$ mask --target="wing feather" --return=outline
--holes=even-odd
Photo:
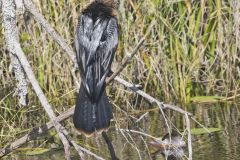
[[[97,84],[97,93],[98,97],[101,95],[105,86],[105,80],[109,73],[114,56],[117,48],[118,42],[118,28],[117,19],[115,18],[111,18],[109,21],[105,31],[106,35],[103,36],[107,36],[106,37],[105,41],[101,41],[99,49],[100,58],[100,62],[99,62],[102,70],[101,72],[101,76],[98,78],[100,78]]]
[[[94,22],[90,16],[84,14],[80,16],[79,24],[77,30],[76,44],[77,56],[77,60],[80,70],[81,77],[82,79],[82,83],[84,87],[87,92],[87,94],[91,100],[95,101],[99,100],[99,99],[105,88],[105,80],[109,72],[118,43],[118,31],[117,20],[114,18],[99,18]]]

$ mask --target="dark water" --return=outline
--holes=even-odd
[[[222,103],[221,104],[197,105],[193,105],[187,108],[187,110],[194,114],[196,119],[205,126],[211,128],[221,128],[222,131],[214,132],[211,137],[208,133],[204,134],[192,135],[193,155],[193,160],[214,160],[212,159],[221,160],[240,160],[240,140],[239,107],[240,105],[236,103],[230,103],[226,104]],[[159,111],[155,110],[156,111],[151,111],[142,118],[139,122],[135,123],[137,119],[128,120],[124,114],[115,116],[120,117],[116,123],[112,123],[112,126],[108,132],[109,135],[112,140],[115,149],[118,157],[125,160],[152,159],[164,160],[163,156],[159,154],[154,157],[152,153],[157,150],[146,144],[152,139],[136,133],[132,133],[125,131],[116,130],[115,127],[127,128],[138,131],[144,132],[155,137],[161,137],[167,132],[167,128]],[[95,153],[107,159],[110,159],[106,144],[105,144],[100,135],[98,138],[88,138],[77,136],[71,135],[82,144],[88,144],[87,146]],[[41,155],[33,156],[27,156],[23,154],[14,153],[4,159],[33,160],[47,160],[51,159],[56,160],[64,159],[63,149],[58,150],[53,150]],[[171,119],[170,128],[176,126],[182,133],[184,130],[185,123],[182,115],[167,111],[166,113],[168,118]],[[137,114],[130,114],[134,117],[139,118],[147,112],[143,111]],[[193,121],[191,121],[191,128],[201,127]],[[73,149],[72,151],[73,159],[78,159],[78,157]],[[50,147],[50,145],[43,145],[40,147]],[[188,156],[187,149],[184,153]],[[88,157],[85,159],[92,159],[94,158]],[[188,159],[185,156],[181,159]],[[35,146],[40,146],[37,142]]]

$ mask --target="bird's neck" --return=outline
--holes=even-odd
[[[95,2],[98,2],[103,4],[109,7],[110,7],[115,10],[118,9],[119,4],[119,0],[95,0]]]

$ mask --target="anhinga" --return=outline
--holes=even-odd
[[[78,22],[76,40],[77,62],[79,67],[81,79],[81,85],[78,97],[77,98],[76,105],[73,118],[73,123],[77,130],[86,135],[91,135],[96,132],[101,132],[109,128],[111,118],[113,118],[111,106],[105,91],[106,84],[105,81],[106,77],[109,76],[111,70],[111,66],[118,43],[118,25],[116,15],[116,11],[119,4],[118,0],[94,0],[87,8],[83,10]]]

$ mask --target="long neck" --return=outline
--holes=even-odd
[[[105,4],[105,5],[114,9],[118,9],[119,4],[119,0],[96,0],[94,1],[99,2]]]

